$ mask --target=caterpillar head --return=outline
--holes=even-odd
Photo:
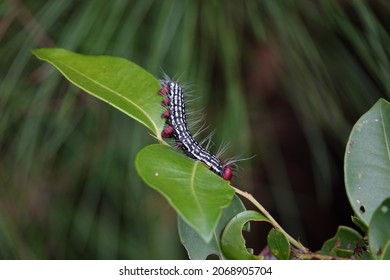
[[[231,180],[233,175],[233,171],[231,167],[229,165],[225,165],[223,171],[222,170],[222,175],[221,177],[225,180],[229,181]]]

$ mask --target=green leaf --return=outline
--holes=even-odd
[[[164,125],[164,121],[161,117],[161,105],[162,97],[157,94],[160,86],[156,78],[139,66],[127,60],[121,58],[106,56],[94,56],[82,55],[62,49],[37,49],[32,52],[38,58],[48,62],[58,69],[69,81],[81,89],[111,105],[138,121],[147,127],[157,138],[161,140],[160,134]]]
[[[144,148],[137,154],[136,161],[136,167],[139,174],[146,184],[153,188],[162,194],[174,208],[181,217],[192,227],[193,227],[206,242],[210,241],[215,230],[223,209],[229,205],[234,195],[234,190],[230,187],[229,182],[224,180],[215,174],[199,161],[192,160],[183,154],[165,145],[155,144]]]
[[[221,246],[220,241],[222,231],[225,227],[228,222],[237,214],[246,210],[241,200],[235,195],[229,207],[225,208],[223,211],[213,235],[212,239],[208,242],[204,241],[202,237],[179,216],[178,221],[178,226],[180,239],[182,243],[185,247],[191,260],[192,259],[200,260],[205,259],[210,255],[216,255],[221,259],[225,259],[225,258],[221,250]]]
[[[350,135],[346,151],[344,164],[346,189],[349,200],[357,216],[367,225],[368,225],[375,210],[382,203],[383,199],[390,196],[390,104],[381,98],[367,113],[362,116],[354,126]]]
[[[383,258],[383,254],[385,250],[387,244],[390,240],[390,198],[387,198],[376,210],[373,215],[370,223],[368,235],[369,239],[369,245],[371,250],[371,254],[376,258]]]
[[[267,237],[267,243],[273,255],[277,258],[281,260],[288,260],[290,256],[290,244],[286,236],[279,230],[275,228],[272,228],[269,233]]]
[[[339,226],[337,231],[334,237],[326,241],[323,245],[319,253],[332,256],[345,257],[345,258],[354,256],[359,259],[370,259],[369,255],[366,251],[366,245],[364,241],[362,236],[355,230],[349,227],[345,226]]]
[[[260,259],[260,257],[251,254],[246,247],[244,238],[242,235],[242,230],[245,224],[250,221],[264,221],[269,222],[268,219],[258,212],[249,210],[250,211],[245,211],[238,214],[227,224],[225,229],[223,232],[221,240],[223,255],[228,259],[243,260]]]

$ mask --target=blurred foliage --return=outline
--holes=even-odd
[[[252,192],[293,236],[298,236],[309,246],[320,248],[341,222],[347,222],[351,213],[342,181],[342,161],[348,136],[353,124],[379,97],[390,98],[389,44],[390,4],[387,0],[250,1],[170,1],[32,0],[4,0],[0,4],[0,258],[33,259],[49,258],[60,259],[139,259],[186,258],[176,231],[176,215],[158,194],[143,185],[134,168],[134,156],[145,144],[154,142],[144,128],[116,110],[75,89],[48,65],[43,65],[31,55],[31,50],[40,47],[59,47],[86,54],[103,54],[123,57],[134,61],[159,77],[162,69],[169,75],[190,83],[193,94],[200,97],[193,107],[203,108],[207,114],[207,124],[216,128],[215,143],[231,142],[227,157],[237,154],[243,157],[258,156],[241,164],[243,168],[234,184]]]

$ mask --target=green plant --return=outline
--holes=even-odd
[[[262,257],[254,255],[246,246],[242,233],[243,229],[249,230],[248,221],[269,222],[272,226],[267,239],[272,254],[279,259],[297,258],[302,259],[319,258],[323,259],[342,258],[390,259],[390,251],[390,104],[384,100],[379,100],[355,125],[349,139],[345,156],[345,178],[347,194],[355,214],[353,221],[360,229],[362,234],[351,228],[341,226],[333,238],[325,242],[321,250],[314,253],[290,236],[253,196],[234,187],[208,170],[201,163],[192,160],[171,148],[160,136],[164,123],[160,116],[160,103],[162,98],[156,94],[159,88],[159,83],[153,76],[135,64],[120,58],[104,56],[84,56],[60,49],[38,49],[33,52],[39,58],[52,64],[69,80],[78,87],[115,107],[146,126],[159,143],[147,146],[138,153],[136,160],[136,167],[139,175],[146,183],[164,196],[179,215],[178,227],[182,241],[192,259],[205,258],[212,253],[227,259],[258,259]],[[236,194],[249,200],[259,211],[247,211]]]

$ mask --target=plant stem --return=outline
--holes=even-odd
[[[315,259],[320,260],[351,260],[351,258],[344,258],[336,256],[325,255],[316,253],[308,252],[310,253],[301,253],[294,251],[292,251],[292,254],[297,258],[301,260],[311,260]]]
[[[267,210],[249,193],[244,191],[242,191],[234,187],[233,188],[236,193],[246,198],[247,199],[257,207],[260,211],[270,222],[274,227],[278,229],[286,236],[290,243],[298,249],[305,254],[307,254],[311,252],[299,242],[289,235],[277,222]]]

